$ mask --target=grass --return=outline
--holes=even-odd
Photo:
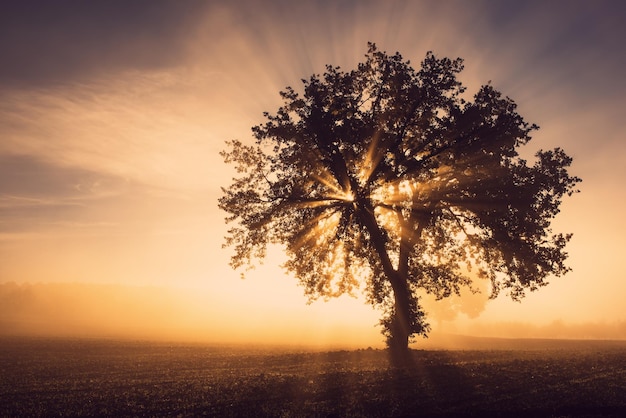
[[[0,416],[240,416],[303,417],[355,416],[378,417],[401,416],[544,416],[549,417],[626,416],[626,342],[566,342],[520,349],[474,350],[414,350],[412,366],[401,369],[390,367],[385,350],[365,350],[325,352],[281,351],[235,347],[96,340],[3,337],[0,341]]]

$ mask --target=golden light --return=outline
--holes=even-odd
[[[301,237],[294,243],[293,248],[298,249],[306,245],[321,245],[330,235],[334,234],[334,231],[339,221],[340,214],[333,211],[325,211],[309,221],[301,228]]]
[[[593,34],[610,42],[574,44],[576,36],[562,37],[568,17],[541,19],[532,35],[519,26],[506,37],[497,37],[480,8],[430,7],[428,2],[371,2],[353,9],[335,8],[336,16],[323,7],[280,7],[281,23],[267,14],[248,25],[233,1],[204,14],[201,25],[181,28],[180,35],[187,37],[178,48],[146,48],[130,39],[126,46],[138,45],[136,57],[126,48],[114,48],[97,55],[81,50],[94,42],[62,45],[69,36],[51,37],[52,45],[82,60],[66,60],[70,71],[41,79],[41,84],[5,86],[0,112],[0,156],[5,170],[0,237],[0,281],[24,283],[109,283],[206,289],[195,304],[211,312],[188,314],[175,327],[197,318],[207,318],[194,335],[221,325],[220,339],[312,342],[332,326],[335,340],[345,342],[354,329],[368,336],[364,345],[380,343],[376,313],[349,298],[306,307],[302,289],[278,267],[286,256],[281,248],[242,283],[228,265],[229,253],[220,248],[227,228],[215,201],[233,174],[218,154],[227,139],[250,140],[250,127],[260,122],[263,111],[275,110],[282,102],[277,92],[306,75],[323,72],[325,63],[349,69],[361,61],[367,41],[374,41],[389,52],[399,51],[416,65],[428,49],[442,56],[466,58],[466,69],[461,77],[470,93],[488,79],[517,101],[521,114],[542,126],[523,156],[531,160],[535,149],[562,146],[574,156],[573,172],[583,177],[582,193],[566,202],[554,225],[555,232],[574,232],[569,248],[572,273],[529,295],[520,305],[502,297],[490,303],[480,319],[491,323],[524,321],[535,326],[560,318],[568,323],[615,323],[626,320],[621,295],[626,293],[622,255],[626,247],[623,185],[626,181],[622,161],[625,154],[623,108],[616,76],[623,66],[614,65],[621,54],[594,46],[619,46],[609,24]],[[388,231],[398,234],[397,218],[391,206],[410,208],[415,192],[422,203],[437,189],[454,186],[444,166],[433,178],[411,185],[392,183],[374,184],[370,195],[378,218]],[[339,216],[335,209],[355,204],[356,193],[326,171],[318,171],[315,180],[326,195],[300,205],[326,212],[300,228],[311,230],[296,243],[302,247],[335,232]],[[351,171],[363,187],[387,153],[376,133],[357,162],[351,161]],[[557,60],[539,59],[545,39],[569,43]],[[102,292],[96,291],[92,304],[81,303],[66,317],[89,316]],[[30,44],[13,43],[20,56],[33,54]],[[110,320],[103,314],[102,325],[125,324],[124,314]],[[161,52],[166,60],[139,58],[147,51]],[[186,294],[170,311],[190,309]],[[83,184],[100,184],[98,192],[85,187],[70,190],[66,185]],[[101,312],[119,312],[121,308],[114,303],[102,305]],[[4,162],[21,160],[24,176]],[[156,322],[148,316],[134,322],[139,327]],[[469,182],[475,173],[467,172],[454,181]],[[563,77],[563,68],[586,69]],[[137,300],[162,298],[138,292]],[[451,332],[472,331],[469,322]],[[164,312],[162,303],[155,303],[154,312]],[[41,288],[42,301],[51,291]],[[18,305],[14,312],[26,312],[26,307]],[[47,72],[44,64],[32,71]],[[167,61],[166,67],[149,64]],[[59,83],[48,83],[63,74]],[[603,60],[593,60],[601,51]],[[582,68],[579,63],[597,63]]]
[[[361,185],[364,185],[368,180],[384,156],[379,146],[381,132],[376,132],[372,138],[367,151],[362,160],[358,164],[357,177]]]
[[[343,199],[342,200],[349,203],[353,203],[355,200],[355,196],[353,192],[352,191],[348,191],[343,195]]]

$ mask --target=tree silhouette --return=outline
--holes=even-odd
[[[493,297],[506,288],[513,299],[521,299],[526,289],[534,290],[546,284],[547,276],[567,273],[565,245],[572,235],[552,234],[549,224],[558,212],[563,195],[571,195],[580,179],[567,173],[572,160],[560,148],[538,152],[532,166],[519,156],[517,149],[528,142],[537,126],[526,122],[516,111],[516,104],[488,84],[481,87],[471,101],[464,98],[465,89],[456,76],[464,68],[462,59],[438,58],[430,51],[417,71],[398,53],[389,56],[370,42],[366,58],[354,71],[344,72],[338,67],[327,66],[325,73],[303,81],[303,95],[288,87],[281,93],[284,103],[275,114],[263,113],[268,121],[253,128],[256,145],[247,145],[237,140],[228,141],[229,150],[221,153],[227,163],[234,164],[239,175],[223,193],[218,206],[228,213],[226,221],[234,224],[225,239],[225,246],[235,247],[231,265],[237,269],[265,256],[268,243],[284,245],[288,259],[284,267],[299,279],[310,299],[334,297],[364,286],[369,302],[384,312],[381,322],[388,345],[399,353],[406,351],[412,335],[426,335],[429,330],[417,293],[420,289],[443,299],[480,278],[491,280]]]

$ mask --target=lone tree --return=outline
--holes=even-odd
[[[526,122],[516,111],[516,104],[488,84],[481,87],[472,100],[463,99],[464,88],[456,75],[464,68],[462,59],[438,58],[429,51],[417,71],[398,53],[389,56],[370,42],[366,58],[354,71],[344,72],[339,67],[327,66],[324,74],[305,79],[302,96],[289,86],[281,94],[285,104],[274,114],[264,112],[267,122],[252,129],[257,143],[249,146],[237,140],[228,141],[229,150],[221,153],[227,163],[234,163],[239,174],[219,199],[219,207],[228,213],[226,221],[235,224],[228,232],[224,245],[235,247],[231,262],[233,269],[252,264],[265,256],[268,243],[284,245],[288,259],[284,267],[299,279],[310,299],[335,297],[364,285],[369,302],[384,312],[381,322],[388,346],[398,353],[406,352],[412,335],[426,335],[429,330],[418,296],[419,289],[444,299],[479,278],[491,280],[493,298],[504,288],[515,301],[523,297],[526,289],[534,290],[546,284],[547,275],[560,276],[567,272],[565,247],[572,234],[551,234],[550,222],[558,212],[563,195],[571,195],[580,179],[567,173],[572,160],[561,148],[538,152],[532,166],[519,156],[517,149],[528,142],[537,126]]]

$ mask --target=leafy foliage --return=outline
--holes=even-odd
[[[501,289],[508,289],[514,299],[522,298],[526,289],[534,290],[546,284],[547,276],[567,273],[565,245],[572,235],[552,234],[549,224],[558,212],[563,195],[571,195],[580,179],[569,175],[567,169],[573,160],[560,149],[538,152],[532,166],[518,155],[518,148],[528,142],[537,126],[526,122],[516,111],[516,104],[488,84],[481,87],[471,100],[466,100],[463,86],[456,76],[464,69],[462,59],[439,58],[429,52],[417,71],[397,53],[389,56],[371,43],[365,60],[348,73],[328,65],[324,74],[304,79],[302,95],[289,87],[281,93],[284,103],[275,114],[265,113],[266,122],[252,129],[257,142],[251,146],[236,140],[227,142],[231,149],[222,153],[227,163],[234,163],[240,176],[226,189],[218,204],[235,226],[229,230],[225,245],[235,247],[231,265],[237,269],[265,256],[268,243],[284,245],[289,258],[284,267],[300,280],[309,298],[338,296],[364,285],[369,302],[387,312],[382,322],[390,343],[397,336],[403,345],[410,334],[426,334],[428,328],[416,294],[420,288],[441,298],[456,294],[478,277],[491,280],[494,298]]]

